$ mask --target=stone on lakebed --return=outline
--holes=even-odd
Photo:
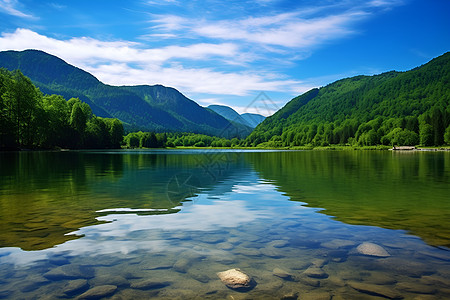
[[[220,272],[217,273],[217,275],[224,284],[228,287],[232,289],[239,290],[246,290],[250,289],[254,286],[254,282],[252,278],[248,275],[243,272],[239,269],[237,268],[233,268],[235,269],[230,269],[226,271]]]
[[[370,256],[383,257],[389,257],[390,255],[384,248],[376,244],[368,242],[364,242],[357,247],[356,249],[356,253]]]
[[[111,285],[101,285],[103,286],[98,286],[90,289],[81,295],[78,299],[98,299],[109,296],[113,294],[114,294],[117,289],[117,286]]]

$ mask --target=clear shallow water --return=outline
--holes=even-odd
[[[75,298],[92,289],[102,287],[107,299],[139,299],[151,297],[166,299],[210,298],[215,299],[275,299],[297,295],[301,299],[380,299],[384,298],[427,299],[445,299],[450,297],[450,200],[450,154],[444,153],[340,152],[184,151],[137,151],[0,153],[0,298],[13,299]],[[243,293],[231,290],[220,281],[215,273],[238,267],[255,279],[256,287]],[[355,247],[364,242],[376,243],[388,251],[391,256],[383,258],[357,254]],[[287,277],[279,278],[277,269],[282,269]]]

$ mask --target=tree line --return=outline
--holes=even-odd
[[[205,135],[206,134],[173,132],[164,133],[146,132],[139,131],[130,133],[124,137],[124,146],[128,148],[155,148],[178,147],[234,147],[242,145],[243,141],[237,138],[229,139],[221,137]]]
[[[242,145],[247,146],[286,147],[293,146],[317,146],[344,145],[348,144],[353,146],[400,145],[441,146],[445,144],[450,146],[450,107],[445,108],[437,106],[421,115],[392,118],[381,116],[366,122],[353,118],[342,121],[306,124],[296,124],[286,128],[279,126],[275,126],[275,130],[271,132],[261,133],[256,132],[248,137]]]
[[[338,144],[349,144],[359,146],[390,145],[410,145],[433,146],[450,145],[450,90],[448,86],[450,78],[450,53],[447,53],[422,66],[406,72],[389,72],[372,76],[358,76],[339,80],[319,89],[314,89],[293,99],[284,107],[257,127],[246,140],[246,147],[259,145],[272,147],[285,146],[324,146]]]
[[[49,149],[62,148],[71,149],[94,148],[119,148],[122,142],[124,131],[122,123],[118,119],[102,118],[94,115],[89,105],[76,98],[72,98],[67,101],[60,95],[44,95],[31,81],[18,70],[13,72],[0,68],[0,149]]]

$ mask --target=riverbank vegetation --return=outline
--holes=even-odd
[[[47,149],[64,148],[71,149],[94,148],[120,148],[124,133],[122,123],[117,119],[101,118],[94,115],[89,105],[76,98],[72,98],[67,101],[60,95],[43,95],[30,80],[19,71],[12,72],[0,68],[0,149]]]
[[[348,144],[358,146],[393,145],[410,145],[439,146],[450,143],[450,90],[448,86],[450,79],[450,51],[424,65],[407,72],[388,72],[373,76],[358,76],[340,80],[319,89],[313,89],[293,99],[271,117],[265,119],[246,139],[246,146],[266,145],[270,147],[301,146],[324,146],[340,144]]]

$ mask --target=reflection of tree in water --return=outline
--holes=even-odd
[[[172,177],[169,181],[167,185],[167,196],[169,200],[174,206],[178,206],[181,202],[185,201],[189,198],[195,197],[199,192],[200,182],[194,174],[190,173],[179,173]],[[188,200],[193,201],[193,198]]]
[[[96,219],[95,209],[91,209],[94,205],[93,196],[88,196],[93,180],[113,183],[120,179],[123,174],[123,159],[121,155],[86,155],[86,153],[73,151],[75,152],[32,152],[0,153],[0,225],[2,229],[0,233],[0,246],[10,246],[19,247],[25,250],[36,250],[45,249],[78,237],[67,234],[82,227],[99,223]]]
[[[198,162],[199,157],[207,163],[211,162],[212,155],[204,156],[197,154],[192,154],[161,152],[156,154],[150,151],[65,151],[61,152],[40,152],[0,153],[0,225],[2,229],[0,233],[0,246],[20,247],[25,250],[36,250],[48,248],[77,237],[66,235],[83,227],[100,223],[95,218],[103,214],[96,211],[113,208],[122,208],[143,209],[138,214],[153,214],[176,213],[180,209],[173,209],[198,194],[201,190],[212,188],[238,170],[235,162],[228,162],[213,178]]]
[[[382,227],[385,228],[406,230],[424,239],[427,243],[437,246],[450,246],[450,219],[448,215],[450,208],[448,183],[450,179],[448,171],[450,164],[450,156],[446,152],[434,153],[400,153],[372,151],[301,151],[297,152],[283,152],[273,153],[267,152],[246,154],[245,159],[251,163],[263,179],[272,181],[292,200],[306,202],[308,206],[322,208],[320,212],[332,216],[337,220],[350,224]]]

